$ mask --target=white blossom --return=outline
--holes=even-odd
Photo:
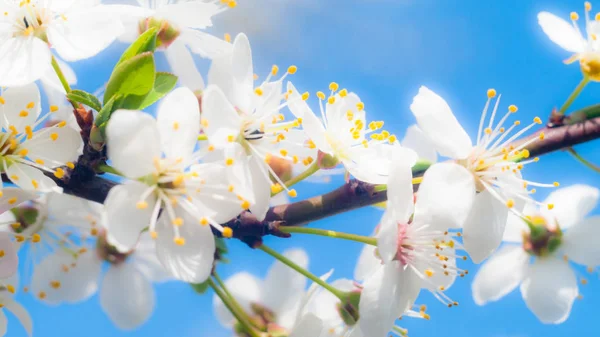
[[[0,336],[6,336],[8,332],[8,320],[5,314],[5,309],[15,316],[30,337],[32,336],[33,330],[33,322],[27,310],[13,298],[16,293],[16,291],[19,287],[19,279],[17,274],[9,278],[0,279]]]

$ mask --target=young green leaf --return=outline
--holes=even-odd
[[[123,54],[117,64],[117,66],[133,57],[146,52],[154,52],[157,46],[156,44],[157,42],[158,28],[154,27],[149,29],[140,35],[135,42],[134,41]]]
[[[109,119],[112,112],[114,111],[113,108],[115,101],[121,98],[121,96],[119,95],[115,95],[105,104],[99,112],[95,120],[95,125],[98,127],[103,127]]]
[[[169,73],[157,72],[155,78],[154,87],[147,95],[141,96],[135,96],[131,95],[126,97],[120,108],[135,110],[142,110],[152,105],[171,91],[175,86],[177,82],[177,76]]]
[[[102,105],[98,98],[92,94],[81,90],[73,90],[67,94],[67,98],[71,101],[76,103],[80,103],[86,105],[96,111],[101,111]]]
[[[142,96],[148,94],[154,86],[155,74],[155,70],[154,55],[150,52],[146,52],[133,57],[117,66],[110,78],[105,92],[104,103],[108,102],[114,95],[119,94],[123,96],[132,95]]]

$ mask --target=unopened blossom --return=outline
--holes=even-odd
[[[596,216],[585,218],[597,204],[600,192],[597,188],[585,185],[574,185],[553,191],[545,202],[556,204],[555,208],[551,210],[537,207],[533,204],[528,204],[523,212],[530,226],[523,219],[510,215],[504,237],[506,244],[481,267],[473,282],[472,289],[475,302],[480,305],[499,300],[520,285],[521,294],[528,308],[544,323],[562,323],[568,318],[573,304],[579,293],[576,274],[570,266],[569,261],[585,266],[591,271],[600,264],[600,250],[597,244],[597,239],[600,234],[600,218]],[[581,283],[586,284],[587,280],[582,278]]]
[[[84,59],[94,56],[111,44],[122,31],[122,24],[114,19],[111,10],[105,6],[98,5],[93,1],[62,0],[58,1],[40,0],[26,0],[22,1],[4,0],[0,3],[4,15],[0,16],[0,86],[22,86],[33,82],[45,76],[51,70],[52,50],[53,48],[62,59],[69,61],[75,61]]]
[[[333,81],[329,87],[330,91],[328,95],[322,92],[318,92],[320,116],[316,115],[305,101],[310,97],[308,93],[301,93],[288,81],[289,108],[296,117],[302,120],[303,129],[310,139],[310,144],[319,150],[320,164],[322,168],[331,168],[341,162],[349,173],[359,180],[374,184],[382,184],[386,182],[389,174],[389,161],[392,145],[397,142],[396,136],[382,129],[384,121],[374,121],[367,124],[365,116],[365,105],[355,93],[350,92],[346,89],[339,90],[339,85]]]
[[[114,168],[131,180],[112,189],[105,200],[107,240],[124,253],[135,247],[140,234],[146,228],[157,241],[156,248],[159,259],[172,275],[186,282],[201,283],[209,276],[214,258],[215,244],[211,226],[231,238],[232,229],[220,225],[250,207],[250,202],[239,194],[238,186],[228,181],[223,173],[223,165],[212,163],[197,164],[207,152],[206,148],[196,149],[197,140],[200,130],[200,117],[198,99],[189,89],[183,87],[175,90],[165,97],[158,109],[157,119],[140,111],[119,110],[113,113],[106,128],[108,156]]]
[[[457,275],[464,276],[465,272],[456,266],[456,251],[461,245],[454,240],[455,233],[450,233],[442,229],[435,223],[436,219],[429,214],[429,210],[435,206],[437,180],[428,178],[431,171],[426,171],[414,204],[411,167],[415,160],[407,163],[404,159],[406,156],[399,147],[394,150],[387,187],[388,199],[386,211],[382,217],[377,235],[377,256],[373,250],[364,249],[363,254],[374,254],[360,258],[356,273],[359,278],[364,278],[363,289],[361,294],[359,308],[360,316],[359,325],[365,336],[384,337],[394,329],[394,322],[412,308],[421,289],[427,289],[439,300],[450,307],[457,304],[445,295],[444,291],[452,285]],[[370,267],[359,264],[377,264]],[[436,166],[432,166],[435,175]],[[422,316],[427,317],[423,310]]]
[[[280,110],[294,99],[289,97],[288,102],[281,104],[282,99],[286,96],[282,93],[282,81],[288,75],[296,72],[296,66],[291,66],[284,75],[277,80],[271,82],[271,77],[278,73],[278,68],[274,65],[271,74],[255,89],[251,49],[248,39],[243,33],[235,38],[232,55],[226,59],[214,60],[209,75],[210,84],[202,96],[202,122],[203,128],[213,149],[222,151],[231,181],[238,181],[237,185],[246,185],[252,192],[255,203],[249,208],[257,218],[263,219],[268,209],[271,193],[277,193],[284,190],[292,197],[296,197],[296,191],[288,188],[269,165],[271,158],[279,158],[295,164],[302,163],[307,167],[315,161],[316,151],[306,140],[304,133],[297,129],[300,125],[300,120],[286,121]],[[272,176],[276,183],[270,182]]]
[[[588,76],[591,80],[600,81],[600,42],[598,38],[600,31],[599,17],[598,13],[594,18],[590,18],[590,14],[592,7],[588,1],[584,3],[585,10],[584,13],[585,21],[583,33],[578,22],[580,16],[575,12],[570,13],[570,23],[551,13],[543,11],[538,14],[538,23],[549,38],[560,47],[574,54],[564,62],[568,64],[579,61],[583,75]]]
[[[153,283],[163,282],[171,279],[170,275],[164,269],[156,257],[155,243],[149,233],[143,233],[136,247],[132,251],[125,253],[120,253],[110,246],[102,236],[95,242],[96,246],[80,252],[75,260],[68,252],[58,251],[44,259],[38,268],[39,272],[34,289],[45,287],[44,291],[48,292],[47,302],[51,297],[53,305],[65,302],[72,303],[83,301],[99,291],[99,298],[102,309],[116,326],[123,330],[132,330],[144,324],[151,316],[155,306],[155,293],[153,287]],[[57,284],[61,284],[58,289],[53,289]],[[103,265],[108,265],[107,269],[103,270]]]
[[[50,106],[50,112],[42,113],[39,88],[33,83],[22,87],[14,87],[4,90],[0,96],[0,163],[2,170],[15,185],[27,190],[48,191],[56,188],[56,183],[43,173],[48,172],[61,179],[65,174],[65,168],[73,168],[82,147],[82,140],[79,132],[68,126],[64,120],[48,127],[41,127],[48,118],[59,109],[55,106]]]
[[[307,282],[305,277],[277,260],[270,268],[265,279],[261,280],[246,272],[236,273],[225,281],[226,287],[248,314],[261,324],[264,330],[284,330],[289,331],[296,325],[296,321]],[[219,322],[226,327],[231,327],[237,322],[219,298],[215,295],[213,299],[213,306]],[[282,254],[304,269],[308,268],[308,257],[305,251],[300,249],[289,249]]]
[[[182,1],[160,0],[156,1],[138,0],[138,6],[123,5],[120,14],[126,32],[121,36],[121,40],[132,43],[138,35],[151,28],[155,27],[159,29],[158,36],[158,50],[163,51],[172,70],[178,77],[181,84],[195,91],[204,89],[205,83],[195,64],[192,53],[207,58],[213,59],[231,51],[231,43],[203,31],[212,26],[212,18],[216,15],[236,6],[236,1],[210,1],[200,0]]]
[[[526,187],[551,187],[558,186],[557,182],[549,184],[534,182],[523,178],[521,171],[524,166],[538,161],[538,158],[529,158],[528,146],[545,137],[544,133],[516,146],[512,145],[514,141],[535,126],[543,122],[537,117],[525,127],[520,127],[520,120],[507,125],[507,120],[519,109],[511,104],[504,115],[499,119],[499,97],[489,112],[496,92],[493,88],[487,91],[488,98],[481,116],[477,138],[471,139],[459,123],[444,99],[425,87],[421,87],[410,108],[415,116],[419,127],[436,149],[441,156],[450,157],[452,161],[432,165],[427,172],[427,178],[438,182],[428,185],[433,191],[427,191],[435,199],[426,211],[440,229],[462,227],[464,236],[463,240],[465,248],[475,263],[479,263],[491,254],[500,244],[509,212],[519,213],[525,202],[533,200],[531,196],[534,191]],[[553,204],[548,204],[547,208],[552,208]],[[420,192],[424,192],[421,185]]]
[[[4,336],[8,335],[8,319],[5,314],[5,310],[6,310],[16,317],[27,333],[31,337],[33,330],[33,322],[27,310],[13,298],[19,286],[19,281],[18,274],[16,274],[9,278],[0,279],[0,336]]]

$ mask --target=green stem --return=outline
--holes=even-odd
[[[299,266],[289,259],[263,244],[258,248],[265,252],[306,277],[324,288],[343,301],[346,299],[343,292],[330,285],[305,269]]]
[[[589,82],[589,78],[588,76],[584,76],[582,80],[574,90],[560,109],[558,113],[560,115],[564,115],[566,111],[571,105],[585,87]]]
[[[223,290],[219,288],[210,277],[207,281],[210,287],[214,290],[216,294],[221,300],[227,308],[233,315],[236,319],[238,323],[242,326],[251,337],[260,337],[260,335],[254,330],[243,312],[239,312],[235,307],[230,298]]]
[[[122,174],[117,170],[111,166],[106,164],[101,164],[97,166],[97,169],[105,173],[113,174],[115,175],[122,176]]]
[[[289,227],[284,226],[280,226],[279,228],[280,232],[289,233],[310,234],[315,235],[341,239],[358,242],[370,245],[377,246],[377,240],[376,238],[358,235],[328,230],[304,227],[289,226]]]
[[[217,273],[216,270],[213,274],[214,278],[217,282],[217,284],[222,290],[225,294],[230,300],[233,307],[239,312],[245,312],[243,308],[231,293],[228,289],[223,281]],[[256,327],[253,322],[249,319],[249,323]]]
[[[289,180],[285,182],[284,181],[285,186],[289,188],[305,179],[309,177],[320,169],[319,166],[316,161],[304,171],[298,175]],[[271,196],[274,196],[283,191],[281,190],[280,190],[275,193],[272,193]]]
[[[63,73],[55,57],[53,55],[51,61],[52,66],[58,77],[61,83],[67,94],[68,94],[72,91],[71,90],[70,86]]]
[[[600,167],[590,162],[584,158],[572,148],[567,148],[567,151],[576,159],[584,165],[589,168],[598,173],[600,173]]]

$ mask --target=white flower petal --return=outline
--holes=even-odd
[[[0,232],[0,252],[2,252],[2,256],[0,259],[0,279],[4,279],[14,275],[17,271],[19,260],[17,253],[18,253],[18,249],[12,241],[10,235],[4,232]]]
[[[141,197],[148,187],[146,185],[136,182],[130,182],[112,188],[108,194],[105,203],[105,216],[102,223],[108,232],[108,241],[119,249],[119,251],[126,252],[134,248],[143,229],[149,225],[155,201],[155,197],[151,195],[145,200],[149,207],[141,209],[137,207],[137,203],[142,201]]]
[[[414,97],[413,101],[410,108],[417,120],[419,126],[424,133],[436,147],[440,155],[456,159],[464,159],[469,155],[472,149],[472,144],[471,140],[466,132],[459,123],[445,100],[426,87],[422,86],[419,90],[418,95]]]
[[[7,187],[0,190],[0,214],[4,213],[9,210],[18,206],[23,202],[35,199],[37,197],[36,194],[29,191],[26,191],[19,188]]]
[[[302,95],[289,80],[287,83],[287,92],[290,93],[288,99],[288,108],[296,118],[304,118],[304,114],[312,114],[312,111],[306,102],[302,99]]]
[[[253,156],[249,161],[249,165],[248,167],[252,183],[253,197],[254,203],[251,203],[250,210],[257,218],[259,221],[263,221],[269,208],[271,197],[271,181],[265,173],[266,167],[261,167],[265,163],[260,158]]]
[[[85,59],[94,56],[109,46],[123,31],[123,25],[119,20],[115,20],[114,14],[109,6],[103,6],[101,5],[68,12],[66,19],[58,18],[48,27],[47,33],[49,42],[61,57],[67,61],[75,61]]]
[[[583,265],[593,267],[600,266],[600,246],[597,241],[600,236],[600,216],[595,216],[584,220],[574,225],[564,233],[562,246],[561,247],[564,251],[570,260]]]
[[[542,213],[549,221],[556,220],[561,229],[567,229],[579,222],[596,207],[600,193],[598,189],[592,186],[579,184],[561,188],[554,191],[548,196],[544,202],[546,204],[554,204],[552,211],[545,208],[540,209]]]
[[[370,245],[364,245],[354,270],[354,279],[358,281],[362,281],[369,277],[372,274],[377,271],[377,270],[381,264],[381,260],[377,257],[376,252],[377,247]]]
[[[24,328],[28,335],[28,336],[32,337],[33,327],[33,321],[26,308],[19,303],[13,300],[9,300],[4,302],[5,308],[13,314],[19,321]],[[2,325],[1,321],[0,325]]]
[[[473,205],[463,226],[463,244],[465,249],[469,254],[474,263],[480,263],[485,259],[492,254],[495,249],[499,246],[502,240],[506,224],[509,211],[506,205],[502,203],[489,192],[486,190],[479,193],[475,196]]]
[[[149,281],[156,283],[169,281],[173,279],[171,275],[166,271],[158,259],[156,252],[156,248],[155,241],[148,232],[144,232],[140,236],[138,244],[130,258],[137,269],[144,274]]]
[[[389,262],[396,258],[398,250],[399,227],[399,222],[407,222],[408,219],[404,220],[398,220],[393,211],[387,210],[382,217],[377,235],[377,246],[379,255],[384,262]]]
[[[323,323],[321,319],[310,313],[309,314],[303,315],[294,327],[290,333],[289,337],[307,337],[309,336],[314,337],[318,337],[321,335],[323,327]]]
[[[168,158],[183,158],[184,162],[190,158],[197,143],[197,139],[200,132],[200,113],[198,100],[194,94],[189,88],[181,87],[176,89],[163,98],[157,112],[157,123],[163,151]]]
[[[57,187],[56,183],[48,177],[39,169],[20,163],[14,163],[7,168],[6,173],[10,180],[16,185],[26,190],[34,191],[43,191],[45,192],[53,190]]]
[[[229,143],[229,137],[238,138],[242,125],[242,120],[236,110],[227,99],[221,88],[211,85],[209,85],[203,95],[202,100],[202,117],[205,122],[203,129],[212,144],[218,147],[225,147]]]
[[[28,153],[27,156],[34,161],[41,160],[44,162],[46,167],[53,168],[65,165],[68,162],[75,162],[80,154],[79,151],[83,144],[80,133],[76,130],[68,126],[62,127],[54,127],[50,129],[43,129],[34,133],[32,138],[26,141],[19,146],[20,149],[27,149]]]
[[[26,126],[33,126],[41,111],[40,94],[39,89],[35,83],[31,83],[21,87],[12,87],[4,91],[2,96],[5,103],[0,105],[0,125],[2,125],[4,129],[8,131],[10,126],[12,126],[20,133],[24,133]]]
[[[5,336],[8,330],[8,320],[3,310],[0,310],[0,336]]]
[[[246,35],[242,33],[237,35],[233,44],[232,65],[233,66],[232,73],[235,85],[236,85],[235,102],[236,106],[243,111],[249,112],[252,103],[251,100],[253,96],[254,82],[253,75],[254,77],[252,58],[252,53],[249,41]]]
[[[393,145],[391,165],[387,185],[387,194],[388,198],[387,205],[387,209],[393,213],[397,221],[401,221],[407,224],[414,211],[414,202],[412,178],[412,172],[411,168],[414,164],[414,152],[408,149]]]
[[[523,242],[523,233],[528,233],[529,229],[526,224],[524,220],[519,217],[512,212],[508,213],[507,221],[503,237],[503,241],[515,243],[519,243],[519,244]],[[525,204],[522,214],[526,216],[533,216],[538,213],[537,207],[534,203],[530,202]]]
[[[48,91],[54,91],[61,95],[62,100],[66,99],[65,98],[66,92],[58,76],[53,68],[49,67],[44,74],[40,79],[46,95],[50,97]],[[62,71],[65,78],[70,85],[77,84],[77,78],[75,73],[73,69],[65,62],[57,58],[56,59],[57,63]],[[50,104],[55,105],[57,101],[52,101],[49,97]]]
[[[210,275],[213,265],[215,249],[215,241],[209,225],[200,225],[197,220],[191,217],[188,213],[176,208],[176,216],[183,218],[184,225],[178,228],[180,235],[185,241],[184,245],[179,245],[174,242],[176,237],[173,226],[167,215],[163,214],[157,225],[158,237],[156,241],[156,247],[157,255],[162,264],[169,273],[174,277],[182,281],[190,283],[203,283]]]
[[[568,318],[574,301],[578,295],[578,289],[576,276],[570,267],[568,263],[559,258],[552,256],[538,259],[533,263],[527,271],[520,288],[523,297],[529,309],[544,323],[551,323],[558,324],[563,322]]]
[[[27,85],[41,78],[46,71],[51,67],[51,54],[50,49],[47,44],[40,39],[33,37],[27,38],[23,37],[11,38],[0,45],[0,86],[5,87],[11,87]]]
[[[577,53],[584,52],[586,43],[584,39],[578,31],[574,28],[572,24],[548,12],[540,12],[538,15],[538,23],[549,38],[555,43],[564,49],[570,52]]]
[[[138,178],[149,174],[155,171],[154,160],[161,157],[160,135],[157,124],[155,119],[141,111],[117,110],[112,115],[106,127],[106,132],[108,151],[108,156],[115,168],[126,176],[132,178]]]
[[[399,262],[395,261],[382,266],[379,270],[365,281],[360,300],[359,305],[360,318],[358,323],[360,328],[366,335],[376,337],[385,337],[393,327],[396,320],[400,314],[412,306],[420,289],[419,285],[411,284],[408,276],[409,272],[403,268]]]
[[[186,27],[198,29],[203,29],[212,26],[211,18],[222,11],[215,3],[209,2],[197,1],[185,2],[179,1],[179,2],[162,6],[157,8],[156,15],[161,18],[171,21],[181,27]]]
[[[343,159],[343,163],[346,168],[356,179],[373,184],[387,184],[391,170],[391,157],[398,157],[398,165],[404,165],[410,167],[414,165],[417,159],[416,153],[410,149],[401,147],[399,144],[392,145],[388,144],[371,144],[366,148],[362,146],[352,148],[349,154],[351,161]]]
[[[227,288],[237,301],[246,311],[250,310],[250,303],[259,303],[261,294],[261,282],[254,276],[246,272],[239,272],[230,277],[224,282]],[[235,323],[235,319],[216,294],[213,297],[213,308],[216,316],[221,325],[225,327],[230,327]]]
[[[225,41],[205,32],[193,29],[183,28],[181,34],[178,39],[183,41],[189,47],[191,51],[205,58],[213,59],[232,52],[232,44]]]
[[[123,330],[132,330],[138,327],[147,321],[153,312],[155,301],[154,291],[151,284],[142,273],[137,270],[132,264],[124,263],[119,265],[114,265],[109,268],[102,282],[100,293],[100,303],[103,310],[117,327]]]
[[[172,71],[178,78],[180,84],[194,90],[203,90],[205,86],[202,76],[198,70],[191,54],[184,43],[180,40],[176,40],[164,51]]]
[[[417,195],[417,199],[415,209],[415,217],[425,224],[428,220],[430,225],[441,230],[445,230],[451,228],[461,227],[466,219],[474,202],[475,196],[475,183],[472,174],[463,167],[457,164],[451,163],[439,163],[431,166],[425,173]]]
[[[417,125],[413,125],[408,128],[404,137],[401,143],[402,146],[411,149],[415,151],[420,159],[426,160],[434,164],[437,160],[437,152],[434,145],[429,139]]]
[[[498,300],[514,290],[521,282],[525,275],[530,257],[521,246],[511,245],[506,245],[499,249],[479,270],[473,281],[472,288],[473,299],[479,305],[483,305],[489,302]]]

